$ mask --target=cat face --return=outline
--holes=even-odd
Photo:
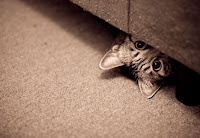
[[[122,42],[119,44],[114,45],[105,55],[101,61],[99,65],[100,69],[106,70],[121,66],[127,66],[133,75],[135,75],[140,89],[141,94],[147,98],[151,98],[159,89],[163,83],[164,78],[168,77],[171,73],[171,65],[170,61],[171,59],[166,55],[155,49],[149,45],[148,45],[142,41],[138,40],[135,38],[127,35],[126,39]]]

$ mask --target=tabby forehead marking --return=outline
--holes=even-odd
[[[158,91],[165,80],[164,78],[169,76],[172,72],[171,67],[171,58],[150,46],[142,41],[139,40],[133,36],[122,33],[118,37],[116,43],[111,50],[107,52],[101,61],[99,65],[100,68],[106,70],[125,65],[136,79],[138,83],[140,90],[141,94],[147,98],[150,98],[155,95],[157,91]]]

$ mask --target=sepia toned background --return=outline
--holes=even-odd
[[[175,81],[164,86],[152,99],[146,99],[140,95],[136,82],[131,79],[118,69],[107,71],[101,71],[98,67],[99,62],[104,54],[109,49],[116,34],[119,30],[110,25],[97,17],[66,0],[1,0],[0,5],[0,92],[0,137],[96,137],[133,137],[137,138],[156,137],[166,137],[197,138],[200,134],[200,106],[188,106],[178,101],[175,93]]]
[[[199,0],[175,0],[164,0],[162,1],[152,0],[95,0],[69,0],[80,6],[85,10],[90,12],[96,16],[103,19],[107,22],[124,31],[133,35],[137,38],[151,45],[157,49],[180,62],[196,72],[200,73],[200,49],[199,45],[200,41],[200,26],[199,28],[200,20],[200,4]]]

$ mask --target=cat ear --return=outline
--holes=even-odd
[[[145,97],[150,99],[151,98],[156,94],[161,87],[162,85],[162,83],[155,83],[157,82],[153,83],[149,80],[146,80],[138,79],[138,83],[141,94]]]
[[[125,65],[123,64],[118,56],[117,52],[112,52],[112,50],[109,50],[104,56],[102,60],[101,60],[99,65],[100,69],[105,70],[111,69],[117,67]]]

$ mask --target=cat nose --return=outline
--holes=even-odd
[[[118,52],[119,50],[119,45],[116,45],[112,47],[112,52]]]

